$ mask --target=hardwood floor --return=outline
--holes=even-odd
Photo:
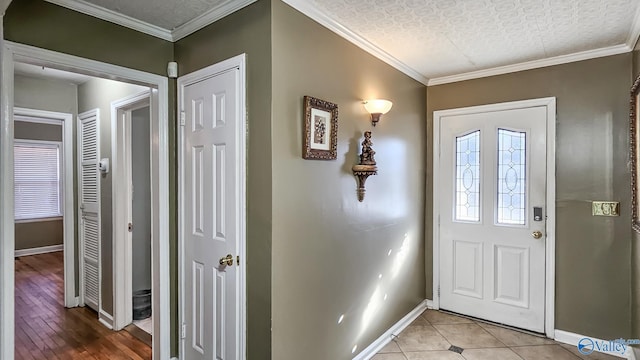
[[[134,359],[139,360],[152,358],[151,348],[125,331],[114,332],[100,324],[96,312],[87,308],[64,309],[63,252],[21,257],[15,260],[15,304],[16,308],[15,319],[15,359]]]

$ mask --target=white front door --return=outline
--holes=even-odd
[[[78,166],[79,225],[80,271],[80,282],[81,298],[85,304],[95,310],[100,311],[101,272],[100,261],[101,257],[100,196],[100,181],[98,169],[98,164],[100,155],[99,148],[99,110],[92,110],[79,115],[78,140]]]
[[[440,132],[440,153],[438,175],[439,208],[440,224],[439,228],[440,308],[492,321],[538,332],[545,331],[545,276],[546,174],[546,138],[547,106],[535,106],[526,108],[478,112],[460,115],[438,116]]]
[[[216,71],[214,66],[213,73],[200,78],[192,74],[179,79],[180,103],[184,124],[181,128],[182,140],[180,161],[182,172],[181,195],[181,234],[182,238],[183,328],[185,338],[182,346],[185,359],[237,360],[243,357],[242,343],[243,331],[243,275],[245,260],[241,257],[244,233],[244,119],[242,107],[242,70],[237,66]]]

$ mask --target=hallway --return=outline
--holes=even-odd
[[[98,315],[93,311],[84,307],[65,309],[63,299],[64,282],[63,277],[63,252],[20,257],[15,259],[15,333],[15,359],[129,359],[142,360],[151,359],[151,348],[132,336],[128,331],[113,332],[98,322]]]

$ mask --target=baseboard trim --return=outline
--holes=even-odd
[[[15,250],[15,257],[27,256],[54,252],[63,251],[63,244],[58,244],[60,245],[55,245],[33,248]]]
[[[113,330],[113,317],[101,309],[99,313],[99,322],[103,324],[106,327],[111,330]]]
[[[429,300],[425,300],[405,316],[371,344],[352,359],[355,360],[369,360],[379,352],[383,348],[392,341],[393,336],[398,334],[401,332],[423,313],[428,307]]]
[[[600,342],[605,340],[603,340],[592,337],[573,333],[561,330],[555,329],[555,340],[559,342],[571,345],[576,346],[581,339],[585,338],[589,338],[596,342]],[[626,350],[623,354],[619,353],[611,352],[599,351],[596,349],[593,351],[599,352],[613,356],[626,359],[633,360],[637,360],[630,345]]]
[[[426,301],[427,310],[428,309],[434,309],[434,305],[433,300],[428,299],[424,301]]]

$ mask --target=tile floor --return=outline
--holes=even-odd
[[[142,330],[151,335],[152,335],[153,327],[152,317],[148,317],[148,318],[140,320],[135,320],[134,319],[133,324]]]
[[[585,355],[579,353],[576,347],[556,342],[552,340],[540,337],[433,310],[427,310],[409,326],[394,340],[371,359],[373,360],[507,360],[619,360],[619,358],[604,354],[596,353]],[[454,352],[456,346],[461,353]]]

